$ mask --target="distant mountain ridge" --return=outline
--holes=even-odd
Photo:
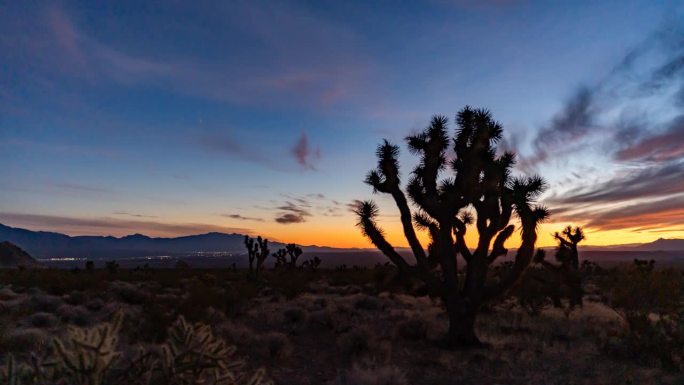
[[[191,255],[195,253],[208,253],[217,252],[244,255],[244,235],[235,233],[229,234],[215,232],[171,238],[151,237],[141,234],[134,234],[121,237],[105,236],[71,236],[54,232],[34,231],[0,224],[0,242],[9,241],[25,250],[31,255],[38,259],[61,257],[104,259],[168,255]],[[586,247],[585,255],[606,256],[610,255],[619,256],[621,252],[625,252],[624,256],[638,255],[638,252],[666,252],[684,256],[684,239],[659,239],[653,242],[639,245],[612,246],[608,249],[601,248],[593,250],[591,246]],[[327,253],[331,258],[333,253],[341,257],[351,252],[371,256],[374,261],[384,261],[384,258],[376,259],[377,249],[338,248],[321,246],[301,246],[308,253]],[[285,245],[277,242],[270,242],[271,252]],[[400,252],[407,252],[405,248],[396,248]]]
[[[684,251],[684,239],[668,239],[660,238],[653,242],[644,244],[630,248],[633,250],[640,251]]]
[[[71,236],[54,232],[34,231],[20,228],[16,228],[0,224],[0,241],[8,241],[18,245],[36,258],[53,258],[58,257],[91,258],[95,259],[139,257],[154,255],[189,255],[197,252],[206,253],[219,252],[224,253],[245,254],[244,235],[235,233],[229,234],[215,232],[171,238],[151,237],[141,234],[134,234],[121,237],[105,236]],[[325,252],[354,251],[363,249],[340,249],[328,247],[310,246],[302,246],[306,252]],[[285,246],[282,242],[270,242],[269,247],[273,251]]]
[[[41,265],[27,253],[19,247],[8,241],[0,242],[0,268],[13,268],[21,266],[28,267],[36,267]]]

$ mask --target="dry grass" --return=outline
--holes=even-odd
[[[416,297],[400,288],[377,282],[372,271],[302,273],[300,284],[285,283],[284,277],[258,286],[235,272],[186,270],[177,272],[153,272],[138,276],[124,271],[89,288],[72,282],[67,285],[43,284],[29,286],[26,277],[19,283],[0,279],[0,363],[7,352],[26,354],[60,333],[67,324],[92,324],[106,320],[120,308],[128,314],[122,342],[132,347],[139,343],[154,343],[165,339],[163,332],[179,315],[208,324],[229,343],[235,345],[253,368],[266,367],[277,384],[392,385],[504,384],[677,384],[684,380],[680,374],[658,368],[650,368],[635,361],[608,357],[596,345],[602,331],[623,329],[625,325],[615,311],[604,305],[599,294],[590,293],[583,308],[566,315],[561,309],[547,309],[535,317],[505,301],[478,317],[477,331],[489,348],[463,351],[442,349],[439,339],[446,333],[447,319],[440,303],[427,297]],[[54,280],[58,273],[45,272]]]

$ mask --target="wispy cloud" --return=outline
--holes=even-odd
[[[264,219],[255,217],[248,217],[238,214],[221,214],[221,216],[228,218],[240,220],[245,221],[251,221],[264,222]]]
[[[226,134],[221,135],[216,134],[202,136],[199,140],[199,145],[203,148],[217,154],[219,154],[261,165],[271,169],[282,171],[286,169],[281,166],[273,159],[266,155],[265,151],[255,146],[250,146],[230,135]]]
[[[61,76],[91,84],[111,82],[126,86],[152,85],[183,94],[219,101],[277,107],[285,105],[294,105],[320,108],[340,103],[353,103],[366,94],[371,65],[367,55],[358,48],[360,39],[354,32],[301,4],[272,3],[253,1],[213,5],[207,12],[220,17],[208,18],[212,25],[191,26],[182,32],[200,38],[205,29],[230,30],[233,34],[213,34],[206,42],[216,49],[211,57],[188,54],[176,55],[159,47],[136,51],[111,39],[91,33],[75,12],[57,4],[25,10],[20,7],[8,7],[6,17],[0,16],[0,22],[10,25],[1,31],[4,35],[0,42],[0,48],[18,53],[12,57],[27,69],[27,78],[53,83],[62,81]],[[239,44],[249,44],[251,56],[239,59],[223,53],[226,47],[239,48]],[[36,25],[28,33],[21,23]],[[163,22],[164,15],[154,15],[158,22]]]
[[[312,170],[316,170],[315,164],[321,157],[320,147],[315,149],[310,146],[308,137],[304,132],[299,138],[291,149],[291,153],[299,165],[305,169]]]
[[[669,229],[684,225],[684,195],[681,194],[658,199],[648,199],[637,201],[631,204],[600,208],[595,205],[585,205],[575,209],[571,206],[554,213],[556,220],[571,222],[584,222],[586,227],[597,230],[630,229],[634,231],[650,231],[658,229]]]
[[[591,146],[600,147],[612,153],[616,161],[624,161],[634,157],[643,158],[644,152],[651,152],[651,160],[658,158],[664,161],[678,157],[683,153],[679,144],[682,124],[680,96],[684,94],[684,27],[675,23],[666,23],[625,54],[601,80],[592,85],[581,85],[548,124],[540,129],[532,141],[533,153],[521,158],[521,167],[533,170],[543,163],[558,159]],[[657,147],[666,153],[657,155],[651,151]],[[677,140],[666,147],[662,144],[669,139]],[[681,111],[674,117],[672,111]]]
[[[150,215],[135,213],[131,213],[124,211],[116,211],[112,214],[117,215],[126,216],[130,217],[141,218],[158,218],[158,216]]]
[[[122,236],[134,233],[141,233],[152,236],[177,236],[190,235],[209,232],[216,232],[250,234],[252,229],[227,227],[215,225],[198,223],[170,223],[155,221],[129,220],[108,217],[90,218],[49,215],[43,215],[8,212],[0,212],[0,222],[7,225],[38,230],[59,232],[71,235],[107,235]]]
[[[282,224],[293,224],[306,222],[305,216],[300,214],[294,213],[283,213],[278,215],[275,219],[276,222]]]

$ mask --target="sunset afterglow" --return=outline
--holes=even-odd
[[[406,181],[417,160],[408,152],[403,138],[424,128],[435,113],[448,116],[454,134],[454,114],[465,105],[487,108],[504,127],[503,148],[518,152],[517,174],[542,174],[551,187],[540,200],[553,214],[539,232],[539,246],[555,245],[551,234],[570,224],[586,227],[588,245],[630,244],[684,236],[684,12],[678,2],[644,1],[567,2],[505,1],[437,1],[409,3],[381,2],[266,3],[258,1],[137,4],[124,1],[92,8],[88,2],[6,2],[0,6],[0,163],[0,224],[75,235],[126,235],[136,233],[165,237],[215,232],[261,235],[284,242],[337,247],[372,247],[356,226],[354,202],[373,198],[380,206],[379,222],[393,245],[407,247],[394,203],[363,183],[366,173],[375,167],[375,147],[385,138],[401,146],[402,178]]]

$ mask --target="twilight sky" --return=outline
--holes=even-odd
[[[374,164],[374,148],[384,137],[401,144],[403,137],[426,126],[434,113],[452,117],[464,104],[488,108],[505,127],[505,146],[519,152],[519,172],[543,174],[552,186],[542,200],[552,209],[552,220],[541,228],[541,245],[554,244],[549,234],[569,224],[586,226],[590,245],[648,242],[661,237],[684,237],[684,5],[678,1],[542,1],[488,0],[263,2],[259,1],[47,2],[29,0],[0,2],[0,222],[12,226],[63,232],[71,235],[144,233],[155,236],[175,236],[211,231],[244,232],[302,244],[368,247],[348,207],[357,199],[373,198],[381,204],[381,223],[396,246],[405,246],[395,208],[386,197],[377,196],[361,181]],[[403,146],[402,156],[404,176],[411,170],[414,161]]]

